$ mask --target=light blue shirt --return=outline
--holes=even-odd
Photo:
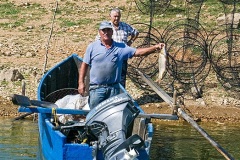
[[[109,84],[116,83],[120,82],[121,76],[122,66],[123,60],[126,60],[133,57],[134,53],[136,52],[136,48],[130,47],[123,43],[120,43],[113,41],[111,48],[107,49],[101,42],[100,40],[95,40],[97,41],[92,42],[87,48],[86,52],[82,61],[91,66],[90,73],[90,84]]]

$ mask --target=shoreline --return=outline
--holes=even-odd
[[[203,106],[197,105],[193,100],[186,103],[189,105],[180,106],[187,114],[197,122],[213,122],[221,124],[222,123],[240,123],[240,109],[239,107],[227,106],[219,106],[213,105]],[[4,99],[1,95],[0,97],[0,117],[4,117],[15,118],[25,114],[26,113],[19,113],[18,110],[18,106],[13,104],[10,99],[9,97]],[[157,102],[153,103],[139,104],[145,113],[152,114],[171,114],[172,112],[172,108],[165,102]],[[180,116],[179,119],[184,121]],[[138,104],[140,100],[136,100]],[[153,120],[157,121],[159,120],[155,119]],[[29,117],[33,115],[28,116]]]

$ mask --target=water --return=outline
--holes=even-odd
[[[212,159],[217,160],[225,159],[210,143],[209,141],[205,139],[202,135],[187,122],[173,121],[163,121],[154,123],[154,127],[155,131],[151,151],[151,160],[179,160],[181,159],[202,160]],[[230,155],[236,159],[240,159],[240,128],[239,124],[231,124],[203,123],[199,124],[210,136],[214,141],[221,145]]]
[[[205,160],[209,159],[214,160],[220,160],[224,158],[206,139],[189,124],[187,122],[171,121],[162,121],[160,122],[154,122],[154,130],[155,130],[153,142],[151,149],[151,160],[180,160],[184,159],[199,160]],[[38,143],[38,130],[37,123],[29,119],[14,121],[9,118],[0,118],[0,159],[19,160],[33,160],[37,159]],[[236,159],[240,159],[240,124],[228,124],[204,123],[199,125],[218,143]]]
[[[38,131],[37,122],[33,122],[32,120],[24,120],[12,121],[12,119],[8,118],[0,118],[0,159],[17,160],[30,160],[30,159],[34,160],[36,159],[36,155],[38,144]]]

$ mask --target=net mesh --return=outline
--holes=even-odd
[[[45,101],[51,102],[54,103],[59,99],[60,99],[66,96],[67,95],[74,95],[79,94],[78,91],[78,89],[74,88],[62,88],[64,89],[60,89],[55,91],[51,93],[45,97]]]

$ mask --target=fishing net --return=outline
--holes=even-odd
[[[60,99],[66,96],[67,95],[74,95],[79,94],[78,91],[78,89],[74,88],[62,88],[64,89],[60,89],[53,92],[49,94],[45,97],[45,101],[51,102],[54,103],[59,99]]]

